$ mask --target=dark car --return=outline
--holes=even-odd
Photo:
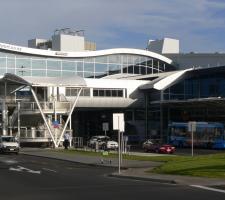
[[[145,152],[149,152],[162,153],[166,153],[170,154],[174,153],[176,149],[175,148],[175,147],[169,144],[160,144],[159,140],[150,140],[150,139],[146,141],[143,144],[143,148]]]

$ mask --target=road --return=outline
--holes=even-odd
[[[202,200],[200,199],[209,200],[219,200],[224,199],[225,194],[201,189],[188,186],[174,185],[149,182],[150,181],[141,181],[122,179],[109,177],[106,175],[116,170],[115,169],[103,167],[95,167],[68,162],[36,157],[21,155],[0,155],[0,199],[5,200],[40,200],[51,199],[58,200],[74,199],[79,200],[90,199],[94,200],[99,199],[115,200],[116,199],[120,200],[155,199],[159,200],[163,199]]]

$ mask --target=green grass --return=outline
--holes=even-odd
[[[219,153],[221,154],[216,154],[200,156],[190,157],[177,157],[176,156],[174,160],[168,160],[162,165],[154,169],[153,170],[152,172],[164,174],[184,175],[193,176],[205,177],[214,178],[220,178],[225,179],[225,154],[223,153]]]
[[[187,156],[150,156],[142,156],[124,155],[123,158],[125,159],[132,160],[147,161],[151,161],[162,162],[162,165],[159,166],[148,172],[164,174],[182,175],[193,176],[205,177],[214,178],[220,178],[225,179],[225,153],[218,153],[214,154],[199,156],[193,156],[195,157]],[[101,152],[80,151],[78,150],[53,150],[60,153],[73,154],[80,154],[90,156],[102,156]],[[117,154],[110,153],[108,157],[117,157]]]

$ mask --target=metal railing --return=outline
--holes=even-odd
[[[71,107],[71,102],[40,102],[41,107],[43,110],[44,111],[60,111],[69,112]],[[37,111],[39,110],[37,105],[36,102],[21,102],[21,110],[26,111]]]

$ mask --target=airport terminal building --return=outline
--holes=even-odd
[[[186,54],[179,54],[179,41],[167,38],[163,40],[150,42],[147,50],[124,48],[101,50],[96,50],[96,44],[85,40],[84,35],[77,31],[65,30],[57,30],[50,40],[37,39],[29,40],[28,47],[23,47],[4,43],[0,43],[0,72],[1,130],[2,135],[18,134],[23,143],[53,143],[58,146],[64,133],[68,131],[75,137],[80,137],[87,139],[94,135],[104,135],[102,123],[108,123],[109,127],[106,134],[114,138],[115,133],[112,129],[112,113],[125,113],[125,135],[129,136],[130,142],[137,142],[149,138],[159,138],[167,142],[171,130],[179,129],[180,123],[191,121],[225,124],[225,114],[224,110],[225,104],[225,53],[201,54],[194,53]],[[210,130],[215,137],[224,134],[221,127],[214,127]],[[179,127],[172,127],[172,123],[177,123]]]

